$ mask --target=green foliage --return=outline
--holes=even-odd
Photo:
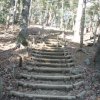
[[[0,23],[5,23],[6,21],[6,17],[9,12],[9,8],[11,7],[11,0],[0,0]]]
[[[62,13],[61,14],[62,8],[62,3],[63,1],[61,0],[34,0],[33,4],[31,5],[33,5],[32,9],[32,13],[34,17],[35,20],[38,20],[33,22],[38,22],[34,24],[40,23],[41,23],[41,22],[45,24],[45,23],[47,19],[46,16],[47,18],[47,13],[49,13],[50,12],[52,17],[51,21],[51,24],[52,26],[54,22],[56,26],[59,26],[60,24],[61,15]],[[64,0],[64,7],[63,6],[64,11],[63,16],[67,18],[65,19],[67,19],[69,15],[67,17],[68,12],[76,12],[74,10],[76,9],[78,4],[78,0],[70,0]],[[71,6],[70,1],[72,2],[72,4]]]
[[[6,21],[5,18],[6,20],[4,13],[2,12],[0,12],[0,23],[2,24],[6,22]]]
[[[90,4],[92,4],[88,10],[88,14],[91,16],[95,15],[99,15],[100,9],[100,2],[96,2],[95,0]]]

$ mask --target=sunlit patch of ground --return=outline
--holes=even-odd
[[[16,31],[16,33],[12,32],[8,31],[10,32],[6,32],[1,30],[0,33],[0,50],[8,50],[14,48],[16,45],[16,38],[18,34]]]
[[[16,43],[12,43],[11,45],[11,42],[9,42],[5,44],[1,43],[0,44],[0,50],[8,50],[15,47],[16,45]]]

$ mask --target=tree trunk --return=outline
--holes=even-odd
[[[62,30],[63,26],[63,21],[64,9],[64,0],[62,0],[62,5],[61,18],[60,27]]]
[[[81,28],[81,24],[83,13],[83,4],[84,4],[83,0],[79,0],[77,13],[75,25],[74,30],[74,36],[73,41],[79,43],[80,43],[80,33],[82,32],[79,32],[83,30]],[[81,29],[81,30],[80,31],[80,29]]]
[[[93,33],[94,37],[94,46],[96,43],[96,35],[98,27],[100,24],[100,20],[98,15],[98,22],[97,20],[96,25]],[[98,37],[98,39],[99,39],[99,38]]]
[[[32,15],[32,4],[33,4],[32,0],[30,2],[29,16],[29,25],[31,23]]]
[[[83,11],[82,16],[83,14],[81,21],[81,27],[80,40],[80,48],[82,49],[83,48],[83,44],[84,34],[84,30],[85,18],[85,12],[86,4],[86,0],[82,0],[84,1],[83,6]]]
[[[14,24],[16,20],[16,13],[18,0],[14,0],[13,3],[13,20],[12,25],[14,31]]]
[[[9,13],[6,17],[6,33],[9,27],[10,16]]]
[[[28,23],[29,14],[30,4],[31,0],[23,0],[23,7],[21,15],[21,17],[22,15],[21,20],[22,18],[20,26],[21,27],[21,31],[19,33],[18,39],[18,43],[20,43],[24,46],[27,46],[28,45],[27,41],[28,35],[28,29],[27,31]]]

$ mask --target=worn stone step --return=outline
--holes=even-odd
[[[86,91],[83,91],[84,85],[84,74],[82,69],[77,66],[76,67],[73,58],[72,60],[72,56],[69,52],[67,48],[68,47],[64,47],[64,41],[60,39],[59,40],[58,42],[57,37],[52,36],[52,40],[50,36],[45,36],[43,41],[45,42],[43,43],[38,43],[36,47],[36,44],[33,49],[31,55],[33,56],[30,58],[25,60],[25,64],[23,64],[23,66],[18,72],[15,77],[16,79],[16,84],[14,88],[9,89],[9,98],[12,97],[16,98],[14,99],[12,98],[7,100],[10,100],[50,100],[86,100],[84,99]]]
[[[46,67],[41,67],[33,66],[35,67],[31,66],[27,66],[23,67],[24,72],[25,70],[29,72],[35,72],[42,73],[40,72],[45,73],[53,73],[66,74],[66,75],[68,74],[72,75],[71,74],[75,75],[79,74],[84,73],[84,70],[79,68],[79,67],[76,66],[75,68],[60,68]]]
[[[40,99],[45,100],[43,99],[50,100],[75,100],[77,98],[74,96],[68,96],[54,95],[46,95],[36,94],[24,92],[14,91],[10,91],[10,94],[8,94],[14,96],[19,97],[23,97],[21,98],[26,97],[27,98],[37,100],[35,99]]]
[[[47,46],[45,43],[45,49],[50,50],[63,51],[64,48],[63,47],[59,47],[55,46],[57,47]]]
[[[39,71],[41,72],[35,71],[22,70],[22,73],[28,74],[27,73],[34,75],[39,75],[52,76],[50,75],[56,76],[60,76],[67,75],[65,76],[70,75],[75,75],[73,74],[62,72],[63,73],[53,72],[48,72],[44,71],[46,72]]]
[[[37,51],[50,52],[60,52],[58,53],[63,52],[64,52],[64,47],[58,48],[56,46],[55,50],[54,48],[47,48],[45,47],[41,49],[36,48],[38,49],[34,48],[32,48],[33,51]],[[66,53],[67,52],[67,48],[65,48]]]
[[[70,55],[70,54],[65,56],[55,55],[57,56],[53,55],[52,56],[50,55],[44,55],[33,53],[32,52],[32,56],[42,58],[46,58],[59,59],[69,59],[73,57]]]
[[[59,44],[62,44],[63,43],[64,45],[65,41],[61,39],[58,40],[47,40],[46,39],[45,44],[57,44],[55,45]]]
[[[49,63],[37,62],[27,62],[27,65],[37,66],[40,67],[45,67],[43,66],[48,67],[66,67],[64,68],[71,67],[75,67],[75,64],[73,62],[64,64],[65,63],[59,63],[61,64],[57,63]]]
[[[64,51],[60,52],[52,51],[53,52],[47,51],[37,50],[33,50],[33,54],[36,53],[36,54],[47,55],[52,55],[50,56],[55,55],[60,55],[64,56]],[[67,51],[65,51],[66,55],[71,54]]]
[[[79,100],[80,99],[81,100],[81,97],[85,96],[86,91],[82,91],[82,92],[75,96],[67,95],[69,96],[65,95],[67,96],[59,95],[47,95],[49,94],[46,95],[36,94],[24,92],[14,91],[10,91],[9,95],[12,96],[14,96],[24,98],[34,99],[35,100],[40,99],[45,100],[43,99],[50,100]]]
[[[18,86],[27,87],[31,88],[36,90],[37,89],[53,90],[66,90],[66,91],[70,90],[68,91],[72,90],[77,87],[79,88],[81,88],[79,87],[84,85],[84,81],[81,81],[71,85],[61,84],[61,85],[47,84],[42,83],[38,84],[36,84],[31,82],[23,81],[25,82],[21,81],[17,81]]]
[[[48,43],[47,42],[46,46],[51,47],[62,47],[62,45],[58,45],[58,43],[54,43],[56,44],[52,43],[54,44]]]
[[[28,81],[35,84],[49,84],[58,85],[65,84],[69,85],[82,81],[83,79],[69,80],[66,81],[62,80],[45,80],[41,79],[43,80],[39,79],[39,81],[37,78],[37,80],[33,78],[28,78],[30,79],[21,77],[19,78],[15,78],[20,81],[21,81],[25,82],[23,81]]]
[[[50,38],[58,40],[57,39],[57,33],[56,35],[52,35],[47,38],[47,40]]]
[[[73,68],[59,68],[45,67],[38,67],[34,66],[36,67],[29,66],[25,66],[24,69],[31,72],[34,71],[38,72],[42,72],[46,73],[44,72],[49,73],[56,73],[54,72],[61,73],[71,73],[69,74],[74,73]],[[79,69],[77,67],[74,69]]]
[[[50,39],[52,38],[48,39],[45,41],[53,44],[55,42],[59,43],[57,42],[63,42],[65,40],[58,38],[59,39],[55,38],[57,39]]]
[[[45,44],[48,45],[54,45],[58,46],[58,42],[56,40],[55,42],[45,41]],[[60,46],[62,46],[61,44]]]
[[[48,75],[50,76],[42,75],[34,75],[21,73],[16,77],[21,78],[29,79],[42,80],[59,80],[57,81],[62,80],[62,81],[66,80],[70,80],[73,79],[71,80],[76,79],[80,79],[84,78],[82,74],[75,75],[65,76],[53,76],[55,75],[52,76]]]
[[[48,35],[46,39],[50,38],[55,39],[57,39],[57,34],[51,34],[53,35]]]
[[[64,60],[66,59],[54,59],[50,58],[52,59],[48,58],[43,58],[31,57],[31,59],[26,59],[29,61],[35,61],[42,62],[55,63],[68,63],[73,62],[75,61],[71,58]]]
[[[75,75],[83,73],[82,71],[78,70],[78,68],[72,69],[74,68],[69,68],[69,70],[67,70],[67,68],[64,70],[61,69],[60,71],[59,68],[55,68],[54,70],[49,68],[50,67],[44,67],[44,70],[43,68],[42,70],[43,67],[35,67],[29,66],[31,67],[28,66],[22,69],[24,70],[20,71],[23,73],[27,73],[25,74],[29,73],[35,75],[47,75],[45,76],[49,75],[60,76],[66,75],[67,76],[71,75]],[[47,69],[45,69],[45,68],[46,68]],[[49,69],[49,70],[48,71],[48,69]],[[58,70],[57,71],[57,69],[58,69]]]
[[[58,40],[54,38],[55,39],[52,38],[50,38],[46,41],[49,41],[54,42]]]

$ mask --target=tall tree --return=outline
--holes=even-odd
[[[12,0],[12,13],[13,11],[12,16],[12,26],[13,28],[12,29],[14,30],[14,26],[16,18],[17,5],[18,1],[19,0]]]
[[[30,3],[29,15],[29,23],[30,25],[32,14],[32,8],[33,0],[31,0]]]
[[[83,9],[81,22],[81,29],[80,33],[81,31],[80,36],[80,47],[82,50],[83,44],[84,35],[84,31],[85,19],[85,14],[86,4],[86,0],[83,0]]]
[[[80,43],[80,48],[82,48],[83,44],[83,37],[84,29],[85,15],[86,1],[87,0],[79,0],[77,13],[75,26],[74,29],[74,41]]]
[[[27,40],[28,36],[28,31],[27,27],[28,29],[28,24],[29,12],[31,0],[23,0],[23,7],[21,16],[22,16],[20,25],[21,31],[19,32],[18,39],[18,45],[20,43],[25,46],[29,45],[28,44]]]
[[[63,28],[63,23],[64,11],[64,0],[62,0],[61,5],[61,21],[60,28]]]

